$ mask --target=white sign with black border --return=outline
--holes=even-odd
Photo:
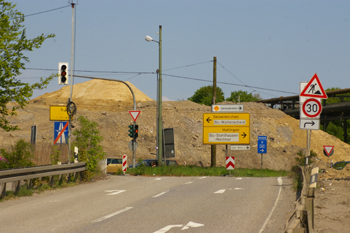
[[[320,120],[318,119],[313,118],[309,118],[307,119],[300,119],[300,129],[311,130],[319,130],[320,126]]]

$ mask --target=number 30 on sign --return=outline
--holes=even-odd
[[[312,98],[311,99],[307,99],[303,104],[302,108],[303,112],[306,116],[310,118],[314,118],[318,116],[319,116],[322,111],[322,106],[319,100]]]

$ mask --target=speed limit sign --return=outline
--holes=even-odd
[[[319,100],[318,100],[314,98],[310,98],[305,101],[302,106],[302,110],[305,115],[310,118],[314,118],[319,116],[320,115],[322,110],[322,106]]]

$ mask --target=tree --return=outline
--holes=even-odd
[[[99,171],[98,166],[98,162],[105,158],[105,152],[100,144],[104,138],[100,134],[98,127],[98,123],[95,122],[88,119],[83,116],[79,116],[78,121],[81,128],[76,130],[72,133],[77,137],[73,143],[73,149],[76,145],[79,150],[79,161],[85,161],[88,173],[88,179],[95,173]]]
[[[203,104],[209,106],[213,105],[212,104],[213,94],[213,86],[211,85],[207,86],[205,86],[200,88],[196,91],[192,97],[188,98],[188,100],[190,100],[196,103]],[[216,89],[216,93],[217,99],[216,97],[216,102],[221,102],[225,100],[224,95],[224,94],[221,88],[217,87]]]
[[[240,90],[238,91],[231,92],[231,96],[225,100],[228,100],[226,101],[239,102],[248,102],[257,101],[261,99],[258,93],[254,95],[251,93],[249,93],[249,94],[245,91]]]
[[[24,108],[28,103],[29,98],[32,96],[34,89],[41,89],[45,88],[55,75],[52,75],[45,79],[41,78],[40,82],[32,84],[24,83],[17,78],[25,68],[25,62],[29,62],[29,58],[23,54],[27,51],[33,51],[34,48],[38,49],[46,39],[55,37],[54,34],[45,35],[43,34],[33,39],[27,39],[26,34],[26,30],[22,24],[24,21],[24,15],[16,10],[14,9],[16,5],[0,0],[0,6],[1,10],[0,15],[0,115],[0,127],[6,131],[17,130],[19,126],[12,126],[6,118],[9,115],[16,115],[16,110],[19,108]],[[9,110],[6,105],[11,101],[15,101],[18,105]]]

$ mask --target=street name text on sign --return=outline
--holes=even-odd
[[[244,108],[244,106],[239,104],[234,104],[236,105],[212,105],[212,112],[243,112]]]
[[[56,106],[50,106],[49,119],[51,121],[69,121],[69,117],[67,111],[67,106],[62,105],[58,105]]]
[[[230,145],[230,150],[250,150],[250,145]]]
[[[235,158],[232,156],[227,156],[226,159],[226,169],[229,170],[234,170],[235,168]]]
[[[257,148],[257,152],[261,154],[267,153],[267,136],[258,136]]]
[[[250,113],[203,113],[203,144],[238,144],[242,145],[250,143]]]

